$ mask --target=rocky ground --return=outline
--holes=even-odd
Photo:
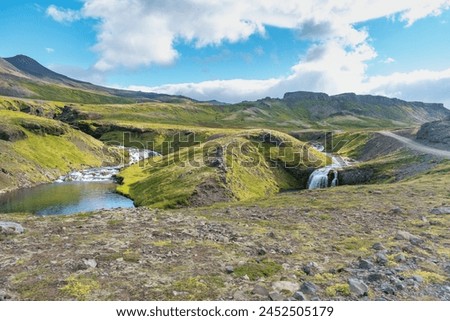
[[[435,178],[418,182],[353,187],[348,186],[324,190],[291,192],[256,202],[206,208],[163,211],[143,208],[96,212],[64,217],[44,217],[0,214],[0,222],[14,222],[21,225],[0,224],[0,300],[450,300],[450,188]]]

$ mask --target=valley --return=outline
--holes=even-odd
[[[330,96],[322,93],[300,92],[286,93],[283,98],[269,98],[232,104],[201,102],[186,97],[116,90],[85,83],[54,73],[24,55],[0,60],[0,110],[0,194],[53,183],[70,172],[87,173],[91,168],[124,167],[116,175],[116,192],[133,201],[135,206],[85,211],[77,214],[42,217],[26,211],[0,214],[0,300],[316,300],[450,300],[450,186],[449,111],[443,105],[406,101],[378,96],[347,94]],[[308,190],[308,181],[315,170],[331,165],[333,154],[350,164],[325,173],[326,185],[338,185],[330,188]],[[130,164],[132,147],[156,152],[149,157]]]

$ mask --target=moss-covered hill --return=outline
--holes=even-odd
[[[206,142],[177,150],[164,156],[153,158],[130,167],[120,173],[123,183],[117,190],[122,193],[134,199],[136,204],[157,207],[199,206],[210,205],[215,202],[226,201],[239,201],[260,198],[276,194],[281,190],[286,190],[305,187],[307,179],[313,167],[321,167],[327,162],[327,158],[313,149],[308,145],[288,135],[276,131],[258,130],[252,130],[233,134],[227,134],[211,139]]]
[[[68,125],[58,121],[13,111],[0,110],[0,191],[18,188],[51,181],[71,170],[86,167],[93,167],[115,162],[118,155],[110,148],[106,148],[103,143],[79,131],[73,129]]]

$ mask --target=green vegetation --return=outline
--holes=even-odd
[[[118,191],[123,194],[128,195],[139,205],[167,208],[191,205],[207,205],[211,200],[206,193],[213,191],[216,201],[241,200],[247,200],[273,195],[283,189],[292,189],[302,187],[300,182],[286,170],[287,166],[298,169],[310,167],[318,167],[327,162],[326,157],[299,141],[285,134],[273,131],[254,130],[232,135],[225,135],[202,144],[180,149],[165,156],[152,158],[146,161],[127,168],[119,174],[124,184],[118,187]]]
[[[330,297],[334,297],[338,295],[346,296],[350,296],[351,295],[350,288],[348,284],[340,283],[329,286],[325,289],[325,293]]]
[[[21,86],[27,89],[32,93],[29,98],[36,99],[40,99],[69,102],[74,103],[89,103],[98,104],[121,103],[132,103],[134,100],[115,96],[104,93],[80,89],[81,88],[72,88],[61,85],[34,82],[25,80],[20,82]]]
[[[119,155],[110,148],[106,148],[102,143],[87,135],[71,128],[66,124],[53,120],[8,110],[0,110],[0,189],[7,188],[15,188],[26,182],[26,184],[32,184],[50,181],[72,170],[87,167],[94,167],[115,162]]]
[[[75,299],[79,301],[83,301],[88,299],[90,294],[94,291],[99,289],[100,287],[99,283],[96,280],[86,276],[74,276],[72,275],[65,280],[67,284],[60,289],[63,294]]]
[[[234,275],[238,277],[248,276],[250,280],[254,281],[264,277],[265,278],[270,277],[274,275],[282,270],[282,266],[275,262],[268,260],[263,260],[261,261],[250,261],[246,263],[235,268]]]

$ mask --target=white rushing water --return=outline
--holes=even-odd
[[[126,166],[120,165],[118,166],[114,166],[94,168],[70,172],[69,174],[59,177],[55,182],[68,182],[72,181],[77,182],[102,182],[113,181],[115,175],[117,175],[122,168]],[[138,163],[138,162],[148,158],[160,155],[160,154],[154,151],[150,150],[140,150],[136,148],[129,148],[121,147],[129,151],[129,161],[128,165],[132,165]]]
[[[308,182],[308,189],[316,189],[332,187],[337,186],[339,182],[338,174],[338,170],[348,165],[342,158],[338,158],[334,156],[327,154],[327,156],[331,156],[332,164],[315,170],[310,176]],[[325,149],[324,146],[316,143],[311,146],[322,153]]]
[[[308,189],[317,189],[322,188],[333,187],[338,185],[338,169],[342,167],[335,157],[332,157],[333,161],[332,165],[331,165],[317,169],[310,175],[308,182]]]

